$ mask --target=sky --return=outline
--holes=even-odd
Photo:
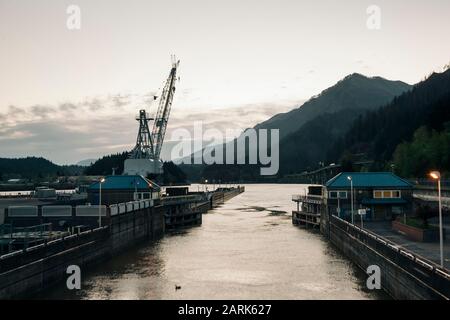
[[[169,147],[177,142],[170,137],[176,128],[191,129],[194,121],[202,121],[206,128],[243,130],[265,120],[275,114],[293,109],[347,75],[355,72],[415,84],[434,71],[439,71],[450,62],[450,18],[450,0],[419,1],[415,0],[348,0],[344,1],[322,0],[309,1],[295,0],[178,0],[164,1],[142,0],[0,0],[0,157],[42,156],[60,164],[70,164],[86,159],[131,149],[135,142],[138,127],[134,117],[142,107],[154,114],[156,106],[149,98],[161,87],[170,70],[172,53],[180,59],[179,77],[163,154],[167,161]],[[73,16],[66,10],[71,4],[80,8],[80,29],[70,30],[66,21]],[[366,10],[373,5],[379,7],[379,28],[370,28],[374,12]]]

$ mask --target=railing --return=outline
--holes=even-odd
[[[113,216],[124,213],[131,212],[146,208],[153,206],[153,200],[144,200],[140,201],[136,201],[124,203],[113,205],[110,206],[110,215]]]
[[[103,239],[108,236],[108,226],[97,228],[70,235],[65,235],[56,239],[47,239],[41,244],[14,251],[0,256],[0,273],[4,272],[37,260],[53,255],[81,244],[96,240]]]
[[[408,181],[414,185],[419,186],[424,186],[437,187],[437,185],[436,181],[430,179],[426,179],[420,178],[422,179],[409,179]],[[441,186],[444,187],[450,187],[450,180],[441,180]]]
[[[306,224],[311,224],[316,226],[320,226],[320,218],[321,214],[319,213],[314,213],[302,211],[292,211],[293,215],[293,217],[292,215],[293,221],[299,222],[298,221],[302,222]]]
[[[393,262],[397,265],[437,291],[448,299],[450,299],[450,274],[448,270],[439,266],[435,263],[417,254],[403,248],[397,244],[386,239],[372,232],[361,228],[335,216],[331,216],[331,223],[348,234],[355,238]]]
[[[292,195],[292,201],[304,201],[310,199],[320,200],[324,197],[322,195],[318,195],[310,194],[306,195],[294,194],[296,195]]]
[[[203,195],[199,195],[198,194],[194,195],[190,195],[176,196],[161,198],[161,200],[162,204],[166,204],[166,205],[182,203],[195,202],[199,202],[203,200],[205,200],[204,199]]]

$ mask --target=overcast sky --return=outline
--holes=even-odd
[[[202,120],[210,127],[244,129],[264,120],[274,114],[289,110],[351,73],[358,72],[370,76],[375,75],[412,84],[421,80],[432,71],[442,71],[442,67],[450,62],[450,18],[450,0],[417,1],[413,0],[380,1],[350,0],[343,1],[259,0],[173,0],[169,1],[133,0],[59,0],[0,0],[0,158],[31,155],[43,156],[57,163],[70,163],[132,148],[138,128],[134,116],[142,106],[154,112],[155,106],[148,106],[148,95],[156,91],[167,77],[170,67],[170,55],[175,53],[181,61],[179,72],[180,78],[169,124],[167,140],[170,146],[171,129],[189,127],[194,120]],[[68,17],[66,10],[73,3],[81,8],[81,30],[69,30],[66,25]],[[372,30],[367,27],[367,8],[373,3],[381,9],[380,30]]]

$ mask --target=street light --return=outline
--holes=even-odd
[[[351,221],[353,225],[354,223],[354,212],[353,195],[353,183],[352,178],[351,176],[347,176],[347,178],[350,182],[351,190]]]
[[[439,210],[439,224],[440,244],[440,263],[441,267],[444,267],[443,245],[443,236],[442,215],[442,211],[441,190],[441,175],[439,171],[433,171],[429,173],[429,176],[438,182],[438,190]]]
[[[102,193],[101,195],[102,189],[102,183],[105,182],[105,178],[102,178],[99,183],[99,227],[101,227],[101,207],[102,199],[101,197]]]

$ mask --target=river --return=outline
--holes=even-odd
[[[82,273],[82,289],[77,291],[68,291],[63,284],[44,293],[38,298],[51,299],[380,299],[387,298],[382,294],[365,289],[365,275],[330,245],[319,233],[292,226],[290,213],[294,206],[290,195],[304,192],[305,185],[258,184],[245,186],[247,191],[204,215],[202,226],[171,234],[156,242],[146,243],[87,271]]]

